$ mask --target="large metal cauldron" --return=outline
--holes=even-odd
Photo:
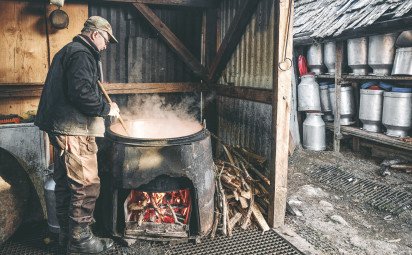
[[[384,92],[383,114],[382,118],[382,122],[387,129],[386,133],[388,136],[403,137],[407,136],[408,132],[412,126],[412,93],[390,92]]]
[[[363,129],[367,131],[374,132],[380,132],[381,130],[382,109],[383,103],[383,90],[379,90],[361,89],[360,92],[359,118],[363,124]]]
[[[115,132],[113,132],[113,127],[106,131],[106,136],[110,144],[110,168],[112,173],[113,185],[116,189],[136,189],[152,181],[157,177],[166,175],[172,178],[187,178],[192,182],[194,191],[192,195],[195,199],[197,203],[192,207],[198,211],[192,211],[198,215],[198,235],[205,235],[210,229],[213,223],[214,197],[214,165],[212,155],[210,133],[199,124],[200,129],[191,134],[185,136],[179,137],[156,139],[151,139],[125,136]],[[166,129],[168,128],[160,124],[160,128]]]
[[[412,75],[412,47],[409,47],[405,48],[397,48],[394,63],[392,71],[392,75]]]

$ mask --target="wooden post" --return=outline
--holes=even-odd
[[[336,61],[335,65],[336,69],[335,76],[335,102],[334,125],[334,151],[339,153],[340,149],[340,139],[342,138],[340,120],[340,115],[341,93],[341,89],[342,73],[343,51],[343,41],[339,41],[337,42],[336,43]]]
[[[289,136],[290,92],[291,94],[291,81],[292,67],[284,71],[279,68],[279,63],[283,61],[283,57],[285,46],[287,49],[285,57],[292,59],[292,51],[293,47],[292,43],[293,17],[293,1],[287,0],[274,1],[275,20],[274,33],[274,42],[273,71],[273,86],[272,109],[272,147],[270,177],[270,182],[269,219],[268,218],[269,226],[275,228],[283,226],[284,222],[286,207],[287,183],[288,158]],[[286,30],[288,15],[291,15],[288,30]]]

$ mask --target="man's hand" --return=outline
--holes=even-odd
[[[113,103],[110,103],[110,111],[108,115],[111,116],[115,117],[119,117],[120,115],[120,111],[118,106],[115,102],[111,102]]]

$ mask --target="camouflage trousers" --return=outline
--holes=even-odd
[[[93,214],[96,202],[100,192],[100,180],[98,176],[97,157],[97,153],[98,149],[95,141],[95,137],[87,136],[75,136],[57,135],[49,134],[49,139],[55,150],[54,165],[54,171],[53,178],[56,184],[55,188],[56,206],[56,213],[61,229],[68,229],[69,224],[73,226],[80,225],[86,226],[94,222]]]

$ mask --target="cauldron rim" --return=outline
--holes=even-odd
[[[104,136],[115,142],[116,142],[128,145],[139,146],[169,146],[186,144],[204,139],[208,134],[208,130],[203,126],[201,130],[192,134],[185,136],[170,138],[161,138],[157,139],[145,138],[141,138],[126,136],[120,134],[112,131],[108,127],[106,130],[106,135]]]

